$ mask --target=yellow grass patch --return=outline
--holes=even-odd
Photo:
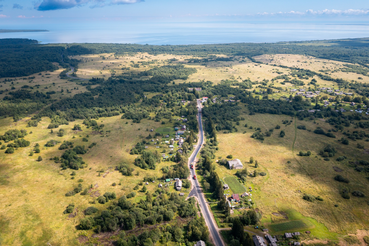
[[[346,146],[336,143],[343,136],[338,133],[334,133],[338,137],[334,139],[307,131],[295,129],[295,119],[287,116],[273,115],[245,115],[246,120],[242,121],[238,127],[239,133],[218,134],[219,150],[216,155],[223,158],[231,154],[235,158],[239,158],[250,173],[256,170],[253,164],[248,163],[251,156],[259,162],[258,172],[267,172],[266,177],[259,176],[255,178],[249,177],[246,185],[256,187],[252,197],[263,214],[264,221],[267,225],[268,218],[272,218],[273,213],[290,209],[296,210],[304,216],[313,218],[318,222],[323,224],[332,232],[346,234],[361,228],[368,228],[369,222],[366,218],[369,210],[365,199],[352,197],[348,200],[344,200],[339,194],[339,190],[342,185],[332,179],[338,173],[334,171],[333,166],[337,166],[343,170],[341,174],[349,178],[351,189],[368,190],[369,184],[363,175],[355,171],[344,163],[334,161],[339,156],[344,155],[361,159],[367,158],[366,154],[355,147],[357,143]],[[266,137],[263,143],[250,137],[254,131],[248,128],[250,126],[262,128],[262,133],[278,125],[282,126],[280,130],[275,129],[271,137]],[[325,161],[318,154],[328,143],[335,146],[338,152],[330,161]],[[318,125],[311,122],[296,121],[296,125],[304,124],[308,130],[313,130],[319,126],[326,130],[331,129],[329,125],[322,121],[317,120]],[[222,166],[217,165],[217,172],[221,178],[234,174],[237,170],[230,170]],[[322,197],[325,201],[308,202],[302,199],[304,193]],[[298,151],[312,151],[311,157],[297,157]],[[283,125],[282,120],[294,120],[289,126]],[[286,134],[284,138],[280,138],[278,133],[283,129]],[[368,148],[367,142],[361,141]],[[295,131],[296,131],[296,140],[294,144]],[[340,205],[335,208],[335,204]],[[248,127],[243,126],[247,123]]]

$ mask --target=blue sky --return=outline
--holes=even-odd
[[[348,19],[369,20],[369,9],[368,0],[355,0],[349,1],[327,0],[313,0],[307,1],[285,0],[212,0],[37,0],[33,1],[27,0],[0,0],[0,26],[12,23],[23,24],[28,25],[32,23],[48,22],[57,23],[104,19],[119,20],[140,19],[147,20],[152,19],[163,20],[175,18],[179,19],[184,18],[188,20],[202,18],[224,18],[228,19],[237,18],[303,18],[307,19],[314,18],[338,18],[344,20]]]

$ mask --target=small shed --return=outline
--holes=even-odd
[[[160,188],[163,186],[161,183],[157,186]]]
[[[292,234],[293,233],[286,233],[284,234],[285,238],[287,238],[288,239],[293,237]]]
[[[170,182],[172,180],[170,179],[166,179],[165,182]]]
[[[224,188],[225,190],[230,188],[229,187],[227,184],[224,184],[223,186],[223,190]]]

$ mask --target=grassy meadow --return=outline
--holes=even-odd
[[[262,224],[267,227],[273,232],[296,231],[311,231],[309,238],[337,239],[339,235],[345,235],[349,233],[355,233],[359,229],[368,228],[369,224],[368,217],[369,209],[366,198],[353,197],[349,200],[344,200],[338,192],[343,185],[333,179],[339,173],[350,180],[349,189],[367,191],[369,187],[369,183],[364,174],[357,172],[345,162],[337,162],[336,158],[345,154],[348,158],[367,159],[368,155],[362,150],[356,148],[356,143],[359,142],[364,145],[365,149],[369,148],[369,143],[363,140],[352,142],[347,146],[337,142],[342,136],[340,132],[334,133],[338,138],[330,138],[312,133],[318,126],[326,130],[331,129],[330,125],[317,118],[316,123],[312,121],[300,121],[288,116],[260,114],[257,115],[244,115],[245,120],[240,122],[237,133],[222,133],[218,135],[219,149],[216,154],[219,159],[231,155],[235,158],[239,158],[250,173],[256,170],[260,172],[266,172],[267,176],[248,177],[246,186],[254,186],[252,199],[262,214]],[[272,136],[262,141],[250,138],[256,127],[260,127],[263,132],[276,127],[276,125],[280,125],[280,129],[274,129]],[[336,148],[337,154],[327,162],[318,154],[328,143]],[[235,174],[236,170],[230,170],[223,166],[217,165],[217,171],[220,177],[225,179],[229,176]],[[308,194],[322,197],[323,201],[308,202],[302,199],[304,194]],[[258,161],[259,167],[256,169],[254,164],[249,163],[250,156]],[[299,151],[305,152],[309,150],[312,152],[311,156],[298,156]],[[288,125],[282,124],[283,119],[293,121]],[[305,125],[307,130],[296,129],[298,125]],[[282,129],[286,132],[285,137],[281,138],[279,134]],[[338,167],[343,171],[338,173],[333,167]]]
[[[155,129],[162,125],[153,121],[143,120],[138,124],[134,124],[129,120],[121,119],[119,116],[107,118],[100,118],[97,123],[105,125],[103,134],[97,134],[83,125],[81,121],[77,121],[58,127],[66,130],[66,134],[62,137],[56,136],[57,128],[52,134],[47,127],[51,121],[44,117],[37,127],[26,128],[28,118],[14,124],[10,118],[0,120],[0,135],[10,129],[26,129],[29,134],[24,138],[31,142],[31,146],[17,149],[14,154],[5,154],[3,149],[0,154],[0,200],[2,201],[0,211],[0,239],[1,245],[43,245],[47,243],[54,245],[78,245],[77,237],[82,231],[77,231],[75,227],[83,216],[83,210],[95,203],[96,197],[102,195],[106,192],[115,192],[118,197],[134,191],[138,194],[132,200],[138,201],[146,195],[139,190],[132,189],[146,176],[154,176],[161,177],[162,173],[160,169],[165,166],[174,164],[170,162],[162,162],[158,164],[156,170],[144,170],[132,165],[136,155],[130,155],[129,150],[144,137],[148,136],[149,132],[145,129]],[[58,149],[59,144],[53,147],[44,147],[48,140],[56,140],[61,142],[65,140],[74,142],[74,145],[83,145],[88,146],[93,142],[98,144],[82,156],[89,167],[75,171],[76,175],[71,177],[72,169],[60,170],[60,164],[48,159],[57,156],[61,156],[64,151]],[[84,196],[77,194],[71,197],[65,197],[66,193],[78,185],[81,178],[83,189],[94,185],[93,193]],[[132,176],[128,177],[115,170],[116,166],[121,163],[125,163],[135,169]],[[75,217],[62,213],[70,203],[75,203]],[[30,151],[37,142],[40,146],[41,153],[29,156]],[[149,191],[156,190],[159,181],[146,185]],[[72,131],[74,123],[82,126],[82,131]],[[106,206],[96,202],[95,207],[102,208]],[[44,159],[40,162],[36,161],[39,155]],[[89,142],[83,142],[82,138],[87,138]],[[148,148],[157,149],[149,144]],[[182,192],[190,192],[183,188]],[[172,184],[168,189],[173,190]],[[116,186],[111,185],[116,182]]]

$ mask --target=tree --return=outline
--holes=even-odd
[[[244,239],[244,228],[242,223],[238,216],[237,217],[233,219],[232,227],[231,232],[231,234],[234,238],[239,239],[240,242],[242,243]]]
[[[252,157],[250,157],[250,161],[248,161],[252,164],[254,162],[254,158]]]
[[[43,160],[41,156],[40,155],[37,159],[38,162],[39,160],[39,162]]]
[[[285,136],[285,133],[283,129],[280,133],[280,137],[284,138],[283,137]]]
[[[257,161],[255,161],[255,168],[259,168],[257,167],[259,166]]]

